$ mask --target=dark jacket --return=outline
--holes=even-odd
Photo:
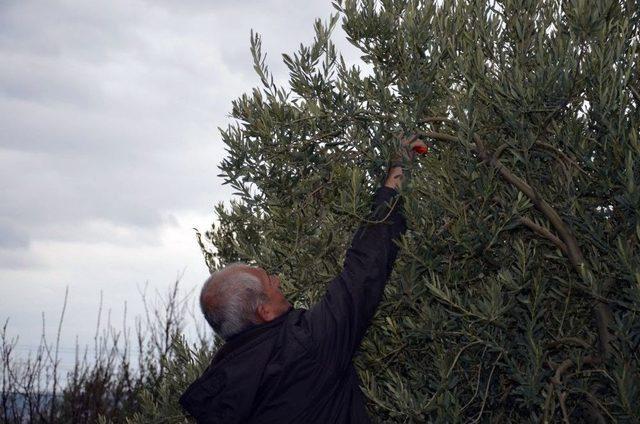
[[[352,359],[378,306],[398,252],[398,247],[393,241],[406,231],[406,221],[401,211],[403,200],[394,189],[382,186],[376,192],[369,220],[387,220],[377,224],[364,223],[358,228],[347,251],[342,272],[330,282],[323,298],[308,310],[291,308],[285,313],[272,321],[251,327],[229,339],[217,352],[207,370],[189,386],[180,399],[181,406],[201,423],[264,423],[370,423],[365,407],[365,399],[359,387],[359,381]],[[397,201],[388,217],[389,207]]]

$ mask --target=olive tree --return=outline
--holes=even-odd
[[[282,57],[290,73],[287,84],[275,84],[257,34],[251,34],[251,50],[259,85],[233,102],[231,124],[220,132],[229,152],[219,165],[220,177],[236,191],[230,205],[216,204],[218,223],[198,238],[211,272],[238,259],[281,273],[283,290],[297,307],[308,307],[321,297],[328,281],[338,274],[353,231],[365,218],[373,191],[381,184],[400,133],[419,133],[431,149],[406,171],[411,175],[401,191],[409,229],[399,242],[401,251],[383,299],[355,361],[371,415],[378,422],[530,422],[551,421],[632,422],[640,420],[640,80],[639,64],[640,10],[635,0],[458,0],[347,0],[334,3],[337,15],[316,22],[314,42]],[[329,36],[339,21],[350,42],[361,51],[363,64],[347,65]]]

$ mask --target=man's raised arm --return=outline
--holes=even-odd
[[[371,211],[368,217],[368,221],[381,221],[374,223],[365,222],[358,228],[346,253],[342,272],[331,281],[323,298],[306,312],[306,320],[319,358],[326,366],[339,372],[344,371],[348,366],[368,327],[383,294],[385,285],[389,278],[399,249],[395,242],[407,229],[406,222],[401,210],[403,201],[396,188],[400,187],[402,180],[402,167],[394,167],[393,161],[385,185],[376,190]],[[424,144],[420,141],[413,143]]]

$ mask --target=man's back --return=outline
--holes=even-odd
[[[275,320],[244,332],[226,343],[202,377],[187,390],[181,399],[182,404],[202,423],[232,423],[236,422],[261,423],[368,423],[363,400],[353,364],[349,366],[346,373],[339,375],[314,355],[305,321],[306,309],[291,309],[287,313]]]
[[[216,355],[207,371],[187,389],[180,400],[183,407],[201,423],[369,423],[364,401],[352,360],[380,301],[397,255],[398,247],[394,242],[406,229],[406,223],[401,212],[401,200],[394,189],[380,186],[375,195],[370,219],[384,222],[362,225],[355,234],[346,255],[343,270],[329,285],[323,298],[308,310],[290,308],[286,313],[272,321],[254,326],[229,339]]]

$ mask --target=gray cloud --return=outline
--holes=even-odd
[[[23,230],[19,228],[6,218],[0,218],[0,249],[23,248],[28,247],[30,241],[27,233]]]
[[[21,248],[16,249],[15,247],[4,248],[0,246],[0,268],[4,273],[7,270],[19,270],[27,268],[32,269],[36,269],[43,266],[43,263],[37,258],[31,255],[29,251]],[[10,280],[8,283],[12,283]]]
[[[43,310],[48,318],[47,334],[55,334],[55,318],[59,316],[66,284],[70,286],[70,299],[61,344],[73,348],[75,334],[79,334],[81,344],[92,338],[100,290],[104,292],[105,304],[118,309],[127,300],[130,316],[144,312],[136,286],[150,281],[150,290],[163,290],[174,281],[176,273],[186,267],[184,286],[198,287],[208,274],[191,227],[209,228],[214,203],[231,198],[231,187],[221,186],[217,166],[225,154],[216,127],[226,127],[232,100],[258,84],[249,53],[249,35],[251,28],[263,35],[263,50],[277,81],[289,77],[279,54],[296,50],[301,42],[308,44],[313,38],[313,22],[316,17],[327,18],[333,11],[329,0],[306,1],[292,0],[181,0],[40,1],[1,0],[0,9],[0,217],[0,321],[11,316],[10,331],[21,335],[22,344],[38,344],[41,327],[40,315]],[[349,47],[338,28],[335,39],[349,62],[356,60],[359,54]]]
[[[119,1],[103,2],[19,1],[5,2],[0,17],[0,45],[13,51],[28,52],[41,57],[50,57],[80,60],[102,63],[105,58],[126,49],[130,50],[137,46],[137,40],[134,36],[135,26],[145,11],[139,7],[126,7],[125,2]]]
[[[278,80],[288,76],[279,54],[296,50],[299,43],[312,41],[314,17],[327,18],[333,11],[329,1],[308,2],[303,9],[291,1],[127,1],[108,2],[4,2],[0,18],[0,86],[0,193],[5,200],[0,205],[0,217],[4,218],[2,247],[22,249],[25,256],[31,240],[105,241],[125,245],[137,242],[153,244],[160,228],[171,224],[174,211],[210,212],[214,202],[227,198],[232,190],[219,184],[217,165],[225,153],[216,128],[227,126],[231,100],[257,85],[249,52],[249,33],[252,28],[263,35],[263,51],[267,53],[269,65]]]

